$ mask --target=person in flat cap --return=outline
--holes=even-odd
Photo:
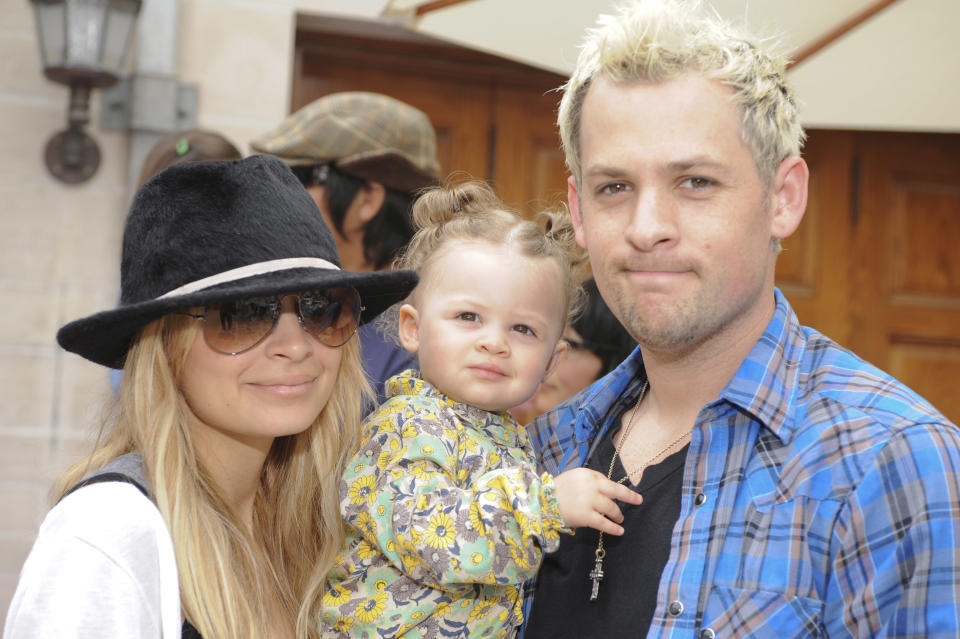
[[[328,94],[303,107],[249,144],[255,152],[274,155],[288,164],[314,199],[333,233],[344,267],[353,271],[376,271],[389,268],[399,251],[406,246],[413,234],[410,212],[417,191],[439,183],[440,168],[436,156],[436,134],[428,117],[417,108],[386,95],[358,91]],[[408,353],[380,335],[372,325],[360,330],[364,366],[377,394],[378,404],[384,400],[384,381],[415,364]]]
[[[59,499],[47,516],[22,571],[4,628],[4,637],[309,637],[327,571],[343,541],[336,484],[357,444],[364,393],[370,393],[360,362],[356,328],[408,294],[417,280],[413,271],[352,272],[341,268],[334,238],[309,194],[280,160],[262,155],[234,161],[180,163],[159,173],[139,189],[126,222],[121,269],[120,306],[71,322],[56,335],[61,347],[99,364],[125,370],[114,419],[103,427],[94,452],[65,472],[54,491]]]

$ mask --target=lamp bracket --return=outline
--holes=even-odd
[[[115,86],[102,91],[101,127],[110,130],[142,130],[162,132],[190,129],[196,127],[198,94],[197,85],[178,83],[175,77],[168,75],[140,73],[120,80]]]
[[[50,173],[55,177],[63,182],[70,184],[76,184],[84,182],[94,175],[99,167],[101,155],[96,142],[84,132],[82,126],[72,123],[67,129],[56,134],[49,140],[44,153],[45,162]]]

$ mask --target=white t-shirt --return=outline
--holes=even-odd
[[[23,567],[4,627],[4,639],[41,638],[151,638],[174,639],[181,637],[181,616],[178,577],[172,539],[157,507],[133,485],[121,482],[104,482],[82,487],[64,498],[46,516],[34,545]]]

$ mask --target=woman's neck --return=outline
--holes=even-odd
[[[253,516],[255,499],[260,486],[263,467],[274,438],[245,438],[207,427],[193,429],[194,444],[202,464],[228,502],[235,514],[248,532],[253,531]]]

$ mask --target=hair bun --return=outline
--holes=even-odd
[[[477,181],[471,181],[451,186],[431,188],[424,191],[416,201],[413,208],[413,223],[417,230],[440,226],[460,216],[472,215],[491,209],[503,209],[504,205],[486,183]]]

